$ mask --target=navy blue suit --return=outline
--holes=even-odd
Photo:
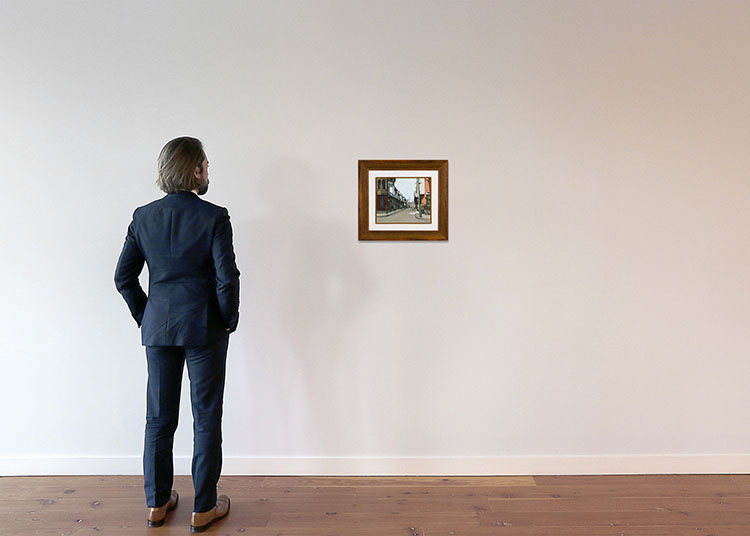
[[[215,340],[229,329],[230,333],[237,328],[239,303],[239,276],[232,245],[232,230],[227,209],[202,200],[194,192],[185,191],[168,195],[135,210],[115,274],[115,283],[128,305],[132,315],[141,328],[142,344],[146,346],[185,345],[203,345]],[[146,260],[149,271],[149,291],[148,298],[139,284],[138,277]]]
[[[148,362],[147,412],[144,448],[144,483],[148,508],[163,506],[169,499],[173,481],[172,444],[178,421],[180,393],[184,362],[188,367],[194,423],[193,481],[195,488],[195,512],[209,511],[216,503],[216,486],[221,472],[221,423],[227,352],[229,334],[237,329],[239,311],[239,276],[232,243],[232,230],[227,209],[202,200],[193,192],[185,191],[171,194],[135,210],[115,272],[115,283],[140,328]],[[137,279],[146,262],[149,270],[149,291],[147,296]]]

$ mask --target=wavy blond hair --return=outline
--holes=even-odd
[[[180,191],[198,189],[201,185],[200,181],[196,178],[194,172],[197,167],[201,167],[206,156],[201,141],[191,137],[179,137],[168,142],[162,149],[158,158],[158,177],[156,183],[163,192],[170,193],[175,193]]]

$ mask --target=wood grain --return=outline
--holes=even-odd
[[[282,536],[360,536],[369,535],[440,536],[750,536],[750,475],[627,475],[611,476],[363,477],[293,476],[289,477],[225,476],[219,481],[220,492],[230,494],[233,507],[228,518],[215,524],[207,534]],[[106,534],[162,536],[187,533],[194,494],[189,476],[176,476],[174,486],[180,493],[180,503],[162,528],[150,529],[146,526],[146,510],[142,476],[72,476],[64,477],[0,477],[0,536],[53,535],[95,535]]]

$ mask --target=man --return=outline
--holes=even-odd
[[[164,145],[158,160],[158,186],[168,195],[135,210],[115,272],[115,283],[139,327],[148,362],[147,406],[143,464],[149,527],[162,526],[168,512],[177,507],[178,493],[173,489],[173,438],[178,423],[179,405],[183,368],[186,361],[190,380],[194,433],[192,472],[195,496],[190,532],[201,532],[229,513],[230,501],[226,495],[217,496],[216,488],[222,465],[222,441],[221,424],[229,334],[236,330],[239,316],[239,276],[232,243],[232,230],[227,209],[199,199],[208,189],[208,162],[200,140],[181,136]],[[149,293],[145,294],[138,280],[145,260],[149,270]]]

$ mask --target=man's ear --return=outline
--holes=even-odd
[[[195,167],[194,174],[195,178],[201,178],[202,173],[202,169],[200,165]]]

